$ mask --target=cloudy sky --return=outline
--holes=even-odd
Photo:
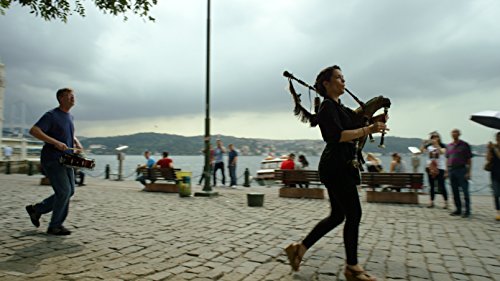
[[[312,129],[292,116],[293,104],[281,72],[287,70],[312,84],[318,72],[326,66],[337,64],[343,68],[348,88],[364,101],[381,94],[392,99],[389,124],[392,136],[425,138],[431,130],[438,130],[448,142],[451,128],[461,128],[464,139],[474,144],[481,144],[493,139],[494,131],[467,120],[472,112],[500,109],[500,1],[491,0],[355,1],[320,0],[213,0],[212,4],[211,75],[211,130],[213,134],[280,139],[317,139],[321,138],[318,127]],[[76,89],[77,104],[72,111],[79,136],[106,136],[148,132],[194,135],[204,135],[206,44],[206,0],[163,0],[150,12],[157,20],[153,23],[131,15],[128,21],[96,11],[90,1],[86,1],[87,17],[73,15],[66,24],[57,21],[47,22],[14,5],[0,20],[0,59],[6,68],[5,126],[24,122],[30,126],[47,110],[56,106],[55,90],[66,86]],[[309,108],[308,92],[302,86],[295,86],[302,93],[305,107]],[[350,97],[344,95],[343,102],[352,107],[356,106]]]

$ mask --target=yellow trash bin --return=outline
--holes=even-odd
[[[176,174],[177,181],[179,192],[179,196],[183,197],[187,197],[191,196],[191,186],[192,172],[188,171],[177,171]]]

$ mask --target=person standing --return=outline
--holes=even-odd
[[[221,140],[219,138],[216,142],[216,147],[214,150],[214,160],[213,181],[213,185],[216,186],[216,174],[219,169],[221,170],[222,176],[222,184],[224,187],[225,183],[225,171],[223,159],[223,155],[226,151]]]
[[[70,148],[76,148],[75,154],[84,149],[74,134],[73,116],[69,113],[71,108],[75,105],[74,91],[69,88],[64,88],[57,91],[56,96],[60,106],[45,113],[29,131],[31,135],[45,143],[41,152],[41,165],[51,184],[55,193],[41,202],[33,205],[28,205],[25,207],[30,217],[31,221],[36,227],[40,226],[39,220],[41,215],[52,212],[51,219],[48,228],[47,233],[53,235],[68,235],[72,232],[64,227],[63,224],[68,214],[70,198],[74,194],[75,182],[73,168],[62,165],[59,161],[60,157],[65,153],[71,153]]]
[[[491,164],[491,184],[492,188],[495,207],[497,212],[495,220],[500,221],[500,131],[496,135],[496,145],[491,142],[488,145],[488,150],[487,159]]]
[[[471,206],[469,190],[469,181],[471,177],[471,167],[472,163],[471,161],[472,155],[470,147],[468,143],[460,139],[460,131],[457,129],[453,129],[451,133],[453,141],[447,145],[446,151],[447,165],[447,169],[445,173],[445,177],[449,177],[454,199],[455,206],[456,210],[449,215],[456,216],[461,216],[465,218],[469,217],[471,213]],[[460,192],[460,187],[462,190],[464,198],[465,211],[462,215],[462,204]]]
[[[301,242],[291,244],[285,248],[292,269],[297,272],[305,252],[309,249],[321,238],[345,220],[343,235],[346,257],[346,263],[344,274],[347,280],[377,280],[367,273],[358,262],[357,256],[359,228],[362,210],[356,185],[360,184],[360,178],[359,167],[353,159],[356,159],[356,152],[353,140],[370,134],[383,132],[387,128],[382,121],[388,120],[385,114],[372,118],[377,122],[364,128],[354,111],[344,106],[339,98],[345,91],[345,81],[339,66],[333,66],[322,70],[316,78],[315,89],[324,99],[320,106],[317,118],[323,139],[327,144],[323,151],[318,168],[320,179],[325,185],[328,192],[331,208],[331,214],[319,222]]]
[[[10,161],[13,153],[13,148],[8,145],[3,148],[4,160]]]
[[[445,177],[444,177],[446,166],[446,160],[445,156],[446,152],[446,146],[441,142],[440,135],[436,132],[432,132],[430,136],[430,140],[424,142],[421,147],[421,151],[428,154],[428,157],[426,171],[428,175],[428,179],[430,188],[430,202],[428,208],[434,208],[435,190],[436,180],[437,182],[438,189],[442,195],[444,200],[444,204],[443,208],[446,209],[448,208],[448,197],[446,188],[445,183]]]
[[[236,166],[237,166],[238,154],[236,150],[235,151],[234,146],[233,144],[229,144],[228,149],[229,147],[228,158],[228,166],[230,178],[230,186],[235,188],[237,185]]]

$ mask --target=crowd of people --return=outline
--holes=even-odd
[[[314,88],[324,98],[319,108],[315,122],[320,128],[322,137],[326,144],[320,159],[318,170],[320,179],[327,189],[330,201],[331,213],[320,221],[316,225],[301,241],[288,245],[285,250],[293,270],[298,271],[304,254],[322,237],[345,221],[343,234],[346,262],[344,273],[347,280],[377,280],[365,271],[358,260],[358,240],[362,211],[357,188],[360,184],[359,161],[352,161],[356,151],[353,140],[365,137],[370,134],[385,133],[388,129],[385,123],[388,117],[386,113],[373,117],[374,122],[370,125],[360,124],[356,117],[355,112],[342,104],[339,97],[345,92],[345,79],[339,66],[331,66],[321,71],[317,77]],[[70,235],[72,231],[63,226],[69,211],[70,199],[75,191],[75,169],[61,164],[59,160],[63,154],[70,151],[81,152],[83,147],[74,133],[73,117],[69,112],[75,104],[74,90],[67,88],[57,90],[56,97],[59,105],[45,113],[30,130],[30,134],[44,142],[40,160],[43,170],[50,180],[54,193],[38,203],[27,205],[25,208],[33,225],[39,228],[41,215],[52,213],[47,232],[51,235]],[[460,130],[451,130],[452,142],[447,145],[443,144],[438,132],[432,132],[429,139],[422,144],[421,151],[428,156],[426,170],[431,191],[429,208],[434,208],[436,186],[444,198],[443,208],[448,209],[448,199],[444,180],[448,177],[451,187],[455,208],[451,215],[467,218],[471,215],[471,206],[468,181],[471,177],[472,153],[468,143],[460,139]],[[211,169],[213,173],[213,186],[217,185],[217,173],[220,169],[222,185],[225,185],[225,177],[224,154],[228,155],[228,166],[231,186],[237,186],[236,171],[238,155],[233,144],[229,144],[229,153],[225,148],[221,140],[217,140],[215,149],[211,149]],[[496,220],[500,220],[500,131],[496,136],[496,143],[490,142],[488,148],[486,170],[490,171],[495,207],[497,211]],[[146,161],[144,168],[160,167],[173,169],[174,165],[167,152],[163,152],[163,158],[156,162],[148,150],[144,154]],[[299,163],[296,168],[294,154],[290,154],[287,160],[282,163],[281,169],[305,169],[310,165],[304,155],[299,156]],[[393,153],[389,171],[395,173],[406,172],[404,162],[398,153]],[[380,172],[384,171],[381,161],[369,153],[366,163],[368,172]],[[137,180],[146,185],[145,176],[140,175]],[[464,201],[462,205],[462,194]]]
[[[220,171],[221,177],[221,182],[222,186],[226,185],[225,167],[224,160],[224,156],[227,152],[227,160],[230,180],[229,187],[236,188],[237,186],[237,177],[236,173],[237,171],[238,153],[234,145],[235,144],[229,144],[228,147],[229,151],[227,151],[220,139],[216,139],[216,148],[212,150],[212,146],[210,144],[210,165],[209,170],[212,175],[213,187],[217,186],[217,172]],[[199,180],[198,184],[201,185],[205,177],[204,170],[205,172],[205,167]]]

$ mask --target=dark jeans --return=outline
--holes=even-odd
[[[43,162],[42,166],[51,184],[54,191],[54,194],[48,197],[39,203],[34,205],[34,208],[37,213],[44,214],[48,213],[52,211],[52,215],[49,227],[61,227],[67,216],[68,212],[70,199],[74,192],[74,188],[75,182],[73,169],[62,165],[57,161]]]
[[[435,197],[435,186],[436,180],[438,185],[438,190],[440,191],[442,195],[444,200],[447,201],[448,199],[447,190],[446,190],[444,174],[444,170],[440,169],[439,170],[439,174],[435,177],[433,178],[429,172],[428,168],[427,170],[428,178],[430,188],[431,196],[431,201],[434,201]]]
[[[455,206],[456,206],[456,211],[462,213],[462,203],[460,193],[460,186],[464,195],[465,214],[470,214],[470,203],[469,184],[466,178],[467,169],[464,165],[464,167],[453,168],[449,168],[449,176],[453,194]]]
[[[230,181],[230,186],[234,186],[237,185],[236,167],[236,166],[237,165],[229,165],[228,167],[229,171]]]
[[[343,235],[347,264],[352,265],[356,265],[358,262],[357,256],[358,240],[359,226],[362,214],[362,211],[356,186],[335,186],[332,184],[325,184],[328,192],[331,206],[331,214],[319,222],[306,237],[302,242],[304,246],[308,249],[313,245],[321,238],[345,220]]]
[[[214,167],[213,176],[213,185],[216,186],[216,174],[219,169],[221,169],[222,177],[222,185],[225,185],[225,174],[224,163],[222,162],[217,162],[219,163],[215,163]]]
[[[494,202],[496,210],[500,210],[500,181],[492,179],[492,188],[494,200]]]

